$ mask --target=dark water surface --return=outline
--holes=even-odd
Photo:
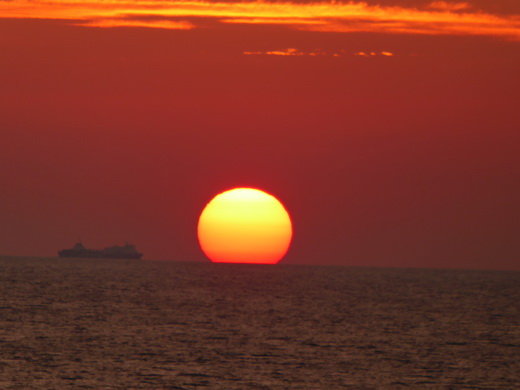
[[[360,389],[401,388],[426,389],[515,389],[520,382],[520,272],[348,268],[309,266],[262,266],[114,260],[82,260],[19,258],[0,258],[0,389],[332,389],[337,388]]]

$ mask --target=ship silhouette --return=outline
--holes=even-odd
[[[102,249],[87,249],[81,242],[77,242],[72,249],[65,249],[58,251],[59,257],[80,258],[103,258],[126,259],[139,259],[144,255],[136,250],[135,246],[127,243],[123,246],[113,246]]]

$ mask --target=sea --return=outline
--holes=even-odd
[[[520,389],[520,272],[490,271],[334,267],[330,266],[217,264],[163,261],[1,257],[0,262],[0,389],[353,389]]]

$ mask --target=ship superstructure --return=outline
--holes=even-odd
[[[102,249],[87,249],[81,242],[77,242],[72,249],[63,249],[58,252],[59,257],[86,258],[108,258],[131,259],[139,259],[144,255],[136,250],[135,246],[127,243],[123,246],[113,246]]]

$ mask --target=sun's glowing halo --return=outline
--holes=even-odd
[[[198,224],[198,239],[203,252],[214,262],[243,263],[255,263],[274,264],[281,260],[288,250],[292,236],[292,224],[288,213],[280,201],[273,196],[263,191],[252,188],[235,188],[216,195],[206,206],[200,216]]]

